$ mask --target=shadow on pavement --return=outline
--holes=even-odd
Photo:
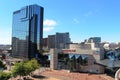
[[[47,78],[47,77],[40,75],[34,75],[31,77],[35,78],[39,78],[42,79]]]

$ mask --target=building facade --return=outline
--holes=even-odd
[[[50,49],[51,48],[55,48],[55,43],[56,39],[55,41],[55,35],[48,35],[48,48]]]
[[[56,48],[61,49],[65,48],[65,44],[68,43],[72,42],[70,40],[69,33],[67,32],[65,33],[56,33]]]
[[[90,50],[89,48],[89,50],[77,49],[51,49],[50,52],[51,57],[50,62],[50,68],[55,69],[63,70],[61,69],[63,69],[71,71],[75,71],[94,73],[104,73],[104,69],[105,67],[101,65],[97,64],[96,65],[96,61],[100,60],[100,58],[101,50],[99,53],[95,54],[94,52],[95,52],[94,50]]]
[[[50,62],[50,67],[53,69],[64,69],[72,71],[88,72],[93,73],[104,73],[104,68],[106,68],[102,65],[97,64],[97,62],[103,59],[104,59],[104,48],[102,47],[97,47],[95,46],[95,42],[86,40],[85,42],[77,43],[73,43],[67,44],[65,49],[50,49],[51,61],[50,59],[51,64]]]
[[[43,14],[44,10],[43,7],[36,5],[28,5],[30,6],[26,6],[22,8],[21,9],[14,12],[13,11],[13,16],[12,31],[12,51],[13,57],[23,58],[27,58],[29,59],[34,58],[38,56],[38,53],[42,51],[42,45],[43,29]]]
[[[72,42],[70,40],[69,33],[67,32],[65,33],[56,33],[56,35],[49,35],[48,38],[48,47],[49,49],[52,48],[62,49],[65,48],[65,44]]]
[[[48,44],[48,38],[43,38],[43,48],[47,48]]]
[[[100,43],[101,41],[101,37],[91,37],[87,40],[90,42],[91,42],[91,40],[95,43]]]

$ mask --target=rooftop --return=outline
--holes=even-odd
[[[120,67],[120,60],[115,60],[115,61],[107,59],[103,59],[105,60],[100,60],[96,61],[96,63],[107,67]]]

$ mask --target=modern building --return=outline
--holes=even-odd
[[[99,52],[96,52],[96,50],[86,49],[87,50],[83,49],[77,49],[73,48],[71,49],[50,49],[51,58],[50,61],[50,68],[55,69],[63,70],[61,69],[63,69],[71,71],[78,71],[83,72],[98,73],[104,73],[104,66],[97,64],[96,61],[99,61],[101,59],[101,55],[102,53],[99,49]],[[76,43],[75,46],[77,45]]]
[[[56,49],[50,49],[51,60],[50,61],[50,67],[53,69],[64,69],[72,71],[88,72],[93,73],[104,73],[105,66],[103,65],[98,64],[97,62],[99,62],[99,61],[104,59],[104,48],[102,46],[98,47],[95,46],[96,43],[91,40],[90,43],[87,39],[85,42],[77,43],[72,43],[66,44],[65,49],[60,49],[54,48]]]
[[[22,8],[21,9],[14,12],[13,11],[13,16],[12,31],[12,51],[13,57],[24,58],[22,59],[26,58],[25,59],[37,58],[39,54],[42,50],[42,45],[43,29],[43,14],[44,10],[43,7],[36,5],[28,5],[30,6],[26,6]]]
[[[72,42],[70,40],[69,33],[67,32],[65,33],[56,33],[56,35],[49,35],[48,38],[48,47],[49,49],[52,48],[62,49],[65,48],[65,44]]]
[[[48,38],[43,38],[43,49],[47,49],[48,45]]]
[[[48,48],[50,49],[51,48],[55,48],[55,43],[56,45],[55,40],[55,35],[48,35]]]
[[[100,43],[101,41],[101,37],[91,37],[87,40],[90,42],[93,41],[95,43]]]
[[[65,44],[68,43],[72,42],[70,40],[69,33],[67,32],[65,33],[56,33],[56,48],[61,49],[65,48]]]
[[[95,47],[98,47],[99,49],[101,41],[101,37],[90,37],[88,40],[88,42],[94,42],[95,43]]]
[[[66,47],[64,48],[69,49],[77,49],[90,50],[99,50],[100,47],[96,47],[95,44],[96,43],[92,41],[90,42],[87,40],[83,41],[85,42],[77,43],[72,43],[66,44]]]

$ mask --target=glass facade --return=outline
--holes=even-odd
[[[82,65],[83,66],[87,66],[88,64],[88,59],[87,55],[79,54],[73,54],[72,53],[70,54],[71,53],[67,54],[62,53],[64,54],[60,53],[58,55],[58,69],[65,69],[73,71],[75,70],[79,71]]]
[[[31,6],[27,6],[21,9],[14,12],[13,15],[12,31],[12,49],[13,57],[24,58],[29,58],[29,59],[37,57],[38,53],[42,51],[42,45],[43,29],[43,7],[41,7],[37,5],[29,5]]]

